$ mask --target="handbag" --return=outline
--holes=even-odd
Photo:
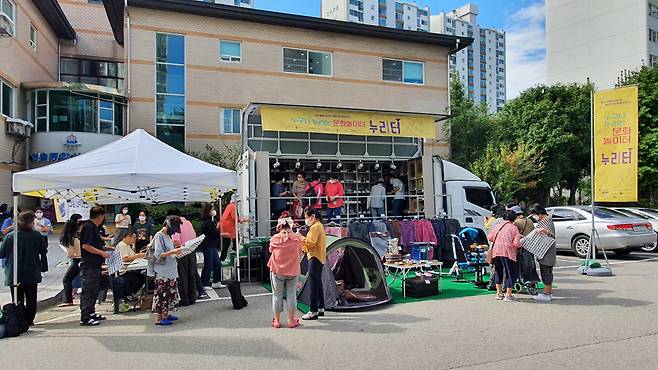
[[[166,258],[161,256],[159,258],[155,256],[155,245],[154,241],[160,232],[157,232],[152,241],[148,244],[146,248],[147,250],[145,254],[145,259],[150,263],[160,265],[164,265],[166,262]]]
[[[499,230],[494,237],[491,247],[488,254],[487,255],[486,262],[491,265],[493,257],[492,256],[495,245],[497,238],[500,233],[505,227],[509,225],[510,224],[504,224]]]

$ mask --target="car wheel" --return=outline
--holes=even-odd
[[[628,255],[633,251],[629,250],[616,250],[614,251],[615,255],[620,256],[624,256]]]
[[[586,258],[587,256],[588,248],[590,243],[589,236],[583,235],[579,235],[573,239],[572,244],[572,250],[575,255],[581,258]]]
[[[658,251],[658,244],[656,243],[653,244],[649,246],[645,246],[640,249],[644,252],[652,253],[656,252],[657,249]]]

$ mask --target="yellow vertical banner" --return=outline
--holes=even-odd
[[[636,202],[638,198],[638,161],[639,157],[638,114],[638,85],[628,87],[597,91],[594,95],[594,150],[595,202]]]

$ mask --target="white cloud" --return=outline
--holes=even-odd
[[[540,1],[520,9],[511,14],[506,20],[507,62],[507,99],[515,98],[521,91],[538,84],[545,83],[547,78],[546,61],[545,7],[543,1]]]

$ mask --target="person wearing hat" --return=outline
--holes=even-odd
[[[156,319],[155,324],[167,326],[179,319],[169,313],[174,310],[180,299],[177,282],[178,274],[176,255],[180,254],[181,249],[175,247],[171,236],[181,232],[181,219],[177,216],[168,216],[161,230],[155,234],[153,239],[154,247],[154,257],[164,263],[153,263],[152,268],[155,274],[155,289],[153,299],[153,311],[156,315]]]
[[[534,230],[534,226],[533,222],[525,217],[523,209],[519,205],[514,205],[509,209],[517,215],[517,217],[514,223],[519,230],[522,238],[530,234]]]
[[[298,275],[302,274],[300,266],[303,238],[299,233],[293,232],[293,228],[294,222],[287,212],[284,212],[279,219],[276,227],[277,233],[271,238],[269,246],[270,258],[267,264],[271,272],[272,294],[272,300],[274,315],[272,322],[272,328],[281,328],[280,317],[283,310],[283,299],[285,291],[288,313],[288,328],[294,328],[300,325],[299,319],[295,317],[296,309],[296,292]]]
[[[379,217],[386,214],[385,206],[386,198],[386,189],[384,185],[384,178],[379,178],[376,184],[371,187],[370,194],[367,201],[367,206],[371,211],[372,217]]]

